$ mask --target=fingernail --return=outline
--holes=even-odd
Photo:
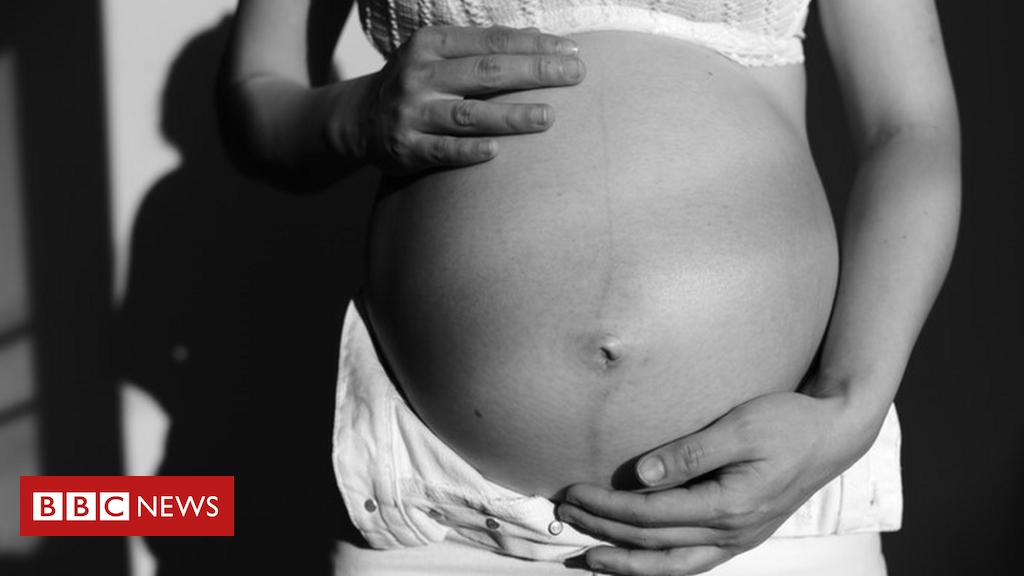
[[[560,40],[556,46],[556,52],[561,55],[570,56],[576,56],[579,52],[579,47],[574,42],[567,40]]]
[[[560,504],[556,510],[556,517],[560,520],[567,523],[575,523],[576,520],[575,515],[575,510],[577,510],[572,504]]]
[[[478,144],[478,149],[481,154],[487,156],[493,156],[497,151],[497,143],[492,140],[486,140]]]
[[[531,119],[535,124],[540,125],[547,125],[549,118],[549,112],[547,107],[542,106],[538,106],[533,108],[530,113]]]
[[[574,58],[565,58],[562,63],[561,68],[563,75],[566,79],[574,81],[580,79],[583,74],[583,66],[581,60]]]
[[[666,474],[666,469],[663,460],[656,456],[647,458],[640,463],[637,470],[638,475],[643,482],[649,485],[654,484],[663,479]]]

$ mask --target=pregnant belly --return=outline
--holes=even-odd
[[[751,72],[687,42],[627,33],[598,33],[578,36],[589,75],[580,86],[503,95],[495,100],[551,103],[557,122],[547,133],[501,138],[499,156],[487,164],[383,184],[372,222],[366,304],[383,358],[415,411],[432,430],[488,478],[521,492],[553,496],[570,483],[584,481],[611,486],[618,470],[640,453],[704,426],[739,403],[766,392],[795,389],[816,352],[830,312],[837,274],[836,242],[830,212],[800,128],[781,97]]]

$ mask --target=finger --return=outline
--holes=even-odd
[[[496,155],[498,147],[497,142],[492,139],[482,138],[460,138],[448,136],[421,135],[412,139],[410,155],[414,163],[427,167],[446,167],[465,166],[480,163],[491,159]]]
[[[636,469],[638,479],[648,487],[661,487],[679,485],[728,465],[749,460],[753,455],[752,447],[748,443],[742,442],[733,425],[738,419],[722,418],[702,430],[656,449],[644,456],[637,462]]]
[[[491,54],[545,54],[570,56],[578,53],[578,46],[572,40],[558,36],[540,33],[535,29],[519,30],[502,26],[484,27],[468,27],[440,26],[421,28],[411,37],[410,42],[413,49],[429,51],[441,58],[458,58],[476,55]]]
[[[629,576],[678,576],[705,572],[731,558],[735,553],[729,550],[713,547],[683,548],[659,551],[647,550],[634,550],[601,546],[591,549],[586,554],[586,560],[592,570]]]
[[[416,127],[421,131],[433,134],[464,135],[479,134],[512,134],[538,132],[545,130],[552,125],[554,117],[552,107],[542,104],[531,105],[521,104],[501,104],[469,99],[461,100],[443,100],[430,103],[425,110],[423,124]]]
[[[601,487],[581,484],[570,487],[566,493],[565,502],[596,516],[640,527],[670,527],[710,525],[720,520],[720,486],[712,480],[684,488],[678,488],[652,493],[638,493],[605,489]]]
[[[432,84],[434,89],[440,92],[457,95],[473,95],[486,94],[509,90],[520,90],[532,88],[573,85],[581,82],[585,74],[584,62],[574,57],[545,55],[484,55],[433,62]]]
[[[623,546],[654,550],[661,549],[702,546],[720,546],[728,541],[728,534],[712,528],[702,527],[685,527],[645,528],[619,522],[596,516],[570,504],[562,504],[557,511],[559,519],[572,525],[580,531],[604,540]]]

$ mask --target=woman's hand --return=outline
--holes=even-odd
[[[657,491],[644,493],[612,490],[589,485],[571,486],[558,510],[560,518],[588,533],[623,547],[594,547],[585,556],[592,569],[626,575],[694,574],[703,572],[763,542],[815,492],[848,467],[867,450],[879,429],[866,426],[854,434],[844,422],[844,401],[840,398],[817,398],[795,392],[767,394],[740,405],[704,429],[652,451],[637,461],[637,475],[643,484]]]
[[[571,40],[541,33],[535,29],[518,29],[496,26],[491,28],[429,27],[417,30],[377,75],[363,103],[363,124],[360,131],[365,157],[389,175],[406,175],[432,167],[470,165],[490,160],[497,152],[497,141],[486,136],[538,132],[550,127],[554,119],[553,109],[544,104],[504,104],[473,99],[469,97],[542,87],[574,85],[582,81],[585,73],[582,62],[576,56],[578,49]]]

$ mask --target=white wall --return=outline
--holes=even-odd
[[[111,185],[112,235],[114,242],[114,300],[119,303],[125,292],[132,226],[146,192],[165,174],[175,169],[181,160],[177,151],[164,138],[160,130],[161,98],[172,61],[191,38],[216,25],[235,8],[235,0],[104,0],[103,5],[107,105]],[[169,422],[159,406],[140,388],[127,381],[121,388],[126,475],[153,475],[162,457],[163,445]],[[336,58],[347,77],[357,76],[377,70],[384,63],[359,30],[357,18],[351,17],[343,32]],[[139,538],[133,538],[130,545],[133,575],[138,576],[155,574],[155,564]]]

